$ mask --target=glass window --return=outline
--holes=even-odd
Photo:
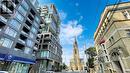
[[[12,37],[16,37],[17,33],[16,31],[9,27],[8,26],[5,32],[6,34],[12,36]]]
[[[16,14],[16,18],[20,20],[21,22],[25,19],[24,18],[17,10]]]
[[[40,23],[40,19],[36,16],[35,15],[35,20],[39,23]]]
[[[24,51],[24,53],[29,54],[31,54],[31,48],[26,47]]]
[[[29,36],[33,39],[35,37],[33,33],[30,32]]]
[[[33,27],[32,26],[31,31],[36,34],[37,32],[37,30]]]
[[[34,23],[33,23],[38,29],[39,25],[39,23],[38,25],[34,20]]]
[[[35,43],[30,40],[27,40],[27,44],[29,47],[33,47],[34,44]]]
[[[51,24],[52,29],[55,31],[56,31],[56,23],[55,25],[54,21],[52,21]]]
[[[21,5],[18,10],[25,16],[27,12]]]
[[[5,38],[1,38],[0,41],[0,45],[8,48],[12,48],[11,47],[13,43],[13,41],[9,39]]]
[[[126,19],[130,19],[130,13],[129,15],[128,10],[127,12],[126,10],[122,12],[124,16]]]
[[[25,0],[23,0],[22,4],[27,11],[29,8],[29,6]]]
[[[49,56],[49,52],[47,51],[42,51],[41,53],[41,57],[48,57]]]
[[[10,24],[12,27],[17,29],[18,31],[19,29],[21,26],[21,25],[17,20],[12,20],[11,19]]]

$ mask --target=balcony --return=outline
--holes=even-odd
[[[18,40],[25,44],[25,42],[27,39],[27,37],[22,34],[20,34],[20,38]]]
[[[26,23],[25,26],[27,29],[31,29],[30,28]]]
[[[25,44],[25,41],[24,41],[20,39],[17,39],[24,44]]]
[[[16,56],[29,59],[34,60],[36,59],[35,55],[34,57],[32,53],[32,55],[30,54],[25,54],[24,51],[18,48],[14,48],[13,52],[12,50],[11,53],[11,54]]]
[[[20,50],[24,50],[25,46],[23,44],[17,43],[16,42],[15,48]]]
[[[32,22],[32,20],[28,18],[27,19],[31,24]]]
[[[1,3],[0,7],[1,13],[4,17],[9,18],[7,17],[12,17],[14,15],[14,11],[16,6],[14,2],[10,0],[3,0],[5,1],[1,1]]]
[[[12,11],[3,4],[2,5],[1,3],[0,8],[4,13],[12,13]]]
[[[28,28],[24,26],[22,30],[24,32],[28,35],[28,34],[30,30]]]
[[[33,16],[29,14],[28,17],[31,22],[32,20],[33,22],[34,18]]]
[[[45,24],[40,24],[41,28],[45,27]]]
[[[36,50],[37,52],[38,49],[35,45],[34,50]]]
[[[2,16],[0,16],[0,19],[4,21],[5,22],[7,22],[7,19]]]
[[[0,29],[0,33],[2,30],[3,29]]]
[[[22,32],[24,35],[28,35],[26,32],[22,31]]]
[[[33,11],[33,10],[32,8],[30,11],[30,13],[33,15],[37,14]]]
[[[3,28],[4,28],[6,24],[4,24],[4,23],[0,21],[0,30],[1,32]]]

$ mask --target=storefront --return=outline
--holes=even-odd
[[[28,73],[28,72],[30,65],[35,63],[35,61],[28,59],[15,56],[4,54],[2,55],[0,55],[0,71],[6,71],[10,73]]]

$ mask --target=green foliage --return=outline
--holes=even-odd
[[[94,68],[94,58],[89,58],[88,61],[89,65],[88,63],[89,68]]]
[[[95,47],[91,47],[87,49],[86,52],[90,57],[96,56],[96,48]]]
[[[96,48],[95,47],[91,47],[87,49],[86,52],[89,56],[88,60],[88,64],[87,64],[89,68],[94,68],[94,56],[98,55],[96,53]]]
[[[63,62],[62,68],[63,70],[67,69],[67,65],[64,63]]]

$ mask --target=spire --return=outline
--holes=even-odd
[[[74,45],[73,43],[74,47],[78,48],[78,46],[76,37],[75,35]]]

